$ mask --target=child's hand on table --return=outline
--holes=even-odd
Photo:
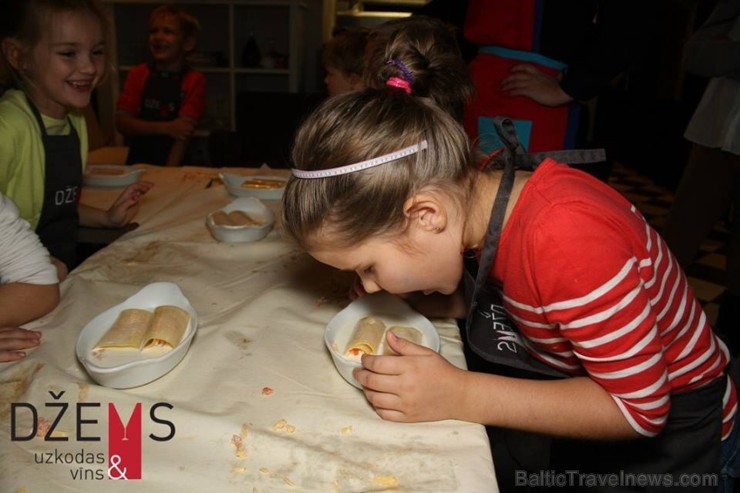
[[[105,215],[109,222],[109,226],[114,227],[118,227],[123,226],[129,223],[138,209],[139,202],[142,196],[148,192],[152,187],[153,183],[144,181],[140,181],[127,187],[119,196],[111,207],[107,210]]]
[[[0,327],[0,362],[8,362],[20,360],[24,358],[26,354],[23,350],[39,346],[41,339],[41,333],[37,331],[32,331],[20,328],[6,327]]]

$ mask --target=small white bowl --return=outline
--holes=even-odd
[[[388,328],[395,325],[416,327],[423,334],[422,345],[432,349],[438,352],[440,348],[440,340],[438,332],[432,323],[425,317],[414,310],[404,301],[400,298],[385,292],[381,292],[373,294],[365,295],[355,300],[331,319],[326,328],[324,336],[324,340],[337,370],[346,381],[356,387],[362,389],[352,374],[354,369],[361,367],[361,363],[347,358],[343,354],[355,327],[356,322],[363,317],[372,315],[383,320]]]
[[[212,235],[218,240],[224,242],[251,242],[259,240],[265,237],[273,228],[275,221],[274,213],[262,203],[259,199],[252,197],[243,197],[236,199],[223,208],[216,211],[212,212],[207,216],[206,223]],[[233,211],[241,211],[247,214],[254,219],[261,222],[263,224],[253,226],[249,225],[244,226],[226,225],[220,225],[215,223],[213,215],[220,211],[228,214]]]
[[[120,389],[141,386],[157,379],[169,372],[183,359],[189,348],[198,326],[197,313],[176,284],[165,282],[159,282],[148,285],[122,303],[111,308],[95,317],[84,327],[79,336],[76,347],[76,356],[93,379],[103,386]],[[152,311],[160,305],[175,305],[191,314],[188,327],[180,343],[174,349],[159,355],[135,350],[121,349],[111,349],[95,350],[96,345],[104,333],[111,327],[122,310],[130,308],[146,309]]]
[[[219,174],[230,195],[237,197],[254,197],[265,200],[278,200],[282,198],[288,179],[286,177],[263,175],[245,175],[223,172]],[[252,188],[246,188],[241,186],[247,181],[257,179],[274,180],[286,183],[282,187],[266,189]]]
[[[108,164],[100,164],[98,165],[88,165],[83,177],[83,184],[88,186],[105,187],[124,187],[130,185],[139,181],[141,174],[146,170],[142,168],[133,168],[132,166]]]

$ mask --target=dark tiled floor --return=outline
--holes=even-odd
[[[702,243],[701,250],[695,261],[686,271],[691,285],[696,295],[701,302],[712,324],[716,321],[719,299],[724,290],[722,279],[726,260],[726,244],[728,236],[728,232],[723,223],[719,221],[708,238]],[[667,215],[672,201],[672,191],[664,187],[657,185],[651,180],[628,167],[618,164],[614,167],[609,181],[612,186],[618,190],[639,209],[653,227],[660,231]]]

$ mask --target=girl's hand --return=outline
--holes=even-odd
[[[573,101],[573,98],[563,91],[560,86],[559,79],[541,71],[532,65],[526,64],[520,64],[512,67],[509,75],[501,80],[500,87],[502,91],[508,92],[510,96],[521,96],[529,98],[543,105],[552,107],[564,105]]]
[[[168,123],[167,134],[175,140],[184,141],[190,138],[195,130],[195,123],[185,118],[178,117]]]
[[[39,346],[41,339],[41,333],[37,331],[32,331],[20,328],[2,327],[0,330],[0,362],[7,362],[20,360],[24,358],[26,354],[23,349],[33,348]]]
[[[457,409],[464,400],[464,385],[462,385],[466,372],[454,366],[433,350],[413,343],[388,332],[386,337],[389,345],[400,356],[383,356],[363,355],[362,360],[363,368],[359,368],[354,371],[354,376],[363,388],[366,397],[381,418],[391,421],[406,422],[434,421],[455,418]]]
[[[129,223],[138,209],[139,202],[142,196],[148,192],[152,187],[153,183],[144,181],[140,181],[127,187],[120,195],[111,207],[107,210],[105,215],[110,227],[118,227],[123,226]]]

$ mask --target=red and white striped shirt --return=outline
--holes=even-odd
[[[670,395],[702,386],[717,378],[726,378],[727,386],[723,401],[723,438],[729,435],[737,406],[735,387],[723,371],[729,360],[729,351],[714,334],[702,309],[678,264],[659,235],[649,226],[637,209],[615,190],[586,174],[548,159],[541,164],[525,186],[503,231],[492,275],[503,284],[504,305],[521,330],[533,355],[552,366],[574,375],[587,375],[608,391],[633,428],[642,435],[655,436],[665,425],[670,405]]]

